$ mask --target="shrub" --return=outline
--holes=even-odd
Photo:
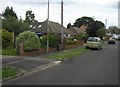
[[[59,42],[59,37],[58,36],[53,34],[49,34],[48,36],[49,40],[49,47],[53,47],[53,48],[57,47],[57,46]],[[43,35],[45,36],[42,36],[41,40],[40,38],[41,45],[42,47],[46,47],[47,45],[47,35]]]
[[[87,36],[85,33],[79,33],[81,34],[77,34],[76,37],[75,35],[76,39],[81,40],[85,40]]]
[[[40,44],[39,37],[33,32],[29,31],[25,31],[25,32],[19,34],[17,38],[16,39],[16,47],[19,48],[17,47],[21,44],[19,43],[23,43],[23,49],[26,51],[30,51],[35,50],[40,48]]]
[[[0,36],[2,34],[2,48],[7,48],[5,47],[9,46],[13,45],[13,34],[5,29],[1,29],[3,30],[0,30]],[[1,33],[1,32],[2,32],[3,33]]]
[[[65,40],[65,44],[69,45],[70,44],[74,44],[75,43],[73,39],[74,38],[66,38]]]

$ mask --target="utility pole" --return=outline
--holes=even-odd
[[[61,49],[63,49],[64,42],[63,39],[64,39],[63,36],[63,0],[61,0]]]
[[[47,24],[47,53],[49,53],[49,0],[48,1],[48,11]]]
[[[120,30],[120,0],[118,3],[118,27]]]
[[[105,27],[107,30],[107,19],[105,19]]]

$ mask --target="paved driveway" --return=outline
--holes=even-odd
[[[35,57],[29,57],[18,56],[14,57],[9,57],[5,58],[7,57],[2,58],[2,64],[6,66],[10,66],[21,69],[22,70],[26,72],[30,72],[31,71],[35,68],[39,66],[40,66],[53,62],[52,60],[48,60],[47,58]]]

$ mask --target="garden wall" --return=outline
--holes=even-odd
[[[65,45],[65,49],[67,49],[76,48],[76,47],[84,45],[84,40],[80,41],[76,41],[75,44]]]
[[[19,52],[18,50],[20,56],[38,56],[43,55],[47,53],[47,48],[41,48],[37,50],[31,51],[26,51],[28,52],[24,51],[22,42],[19,46],[19,50],[18,48]],[[64,49],[69,49],[76,48],[76,47],[84,45],[84,41],[76,41],[75,44],[67,45],[66,44]],[[57,51],[56,48],[53,48],[49,47],[49,52],[56,52]]]
[[[37,50],[31,51],[26,51],[28,52],[24,51],[23,46],[21,43],[19,46],[19,55],[22,56],[37,56],[42,55],[47,53],[47,49],[45,48],[41,48]],[[50,52],[55,52],[56,50],[56,48],[51,48],[50,46],[49,51]]]

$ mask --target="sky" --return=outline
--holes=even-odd
[[[98,0],[63,0],[64,4],[63,5],[63,24],[66,28],[68,23],[74,24],[75,20],[84,16],[86,16],[94,18],[94,20],[102,21],[107,27],[112,26],[119,26],[120,28],[120,23],[118,21],[118,4],[119,0],[102,0],[104,1]],[[2,13],[7,6],[12,7],[13,7],[13,9],[16,13],[19,19],[20,17],[25,20],[25,15],[26,11],[31,10],[35,15],[35,19],[41,22],[46,20],[48,15],[48,7],[47,2],[48,0],[18,0],[20,1],[14,0],[0,0],[0,13]],[[61,23],[61,0],[49,0],[50,1],[49,8],[49,20],[52,21],[56,22]],[[107,20],[107,23],[104,21]]]

